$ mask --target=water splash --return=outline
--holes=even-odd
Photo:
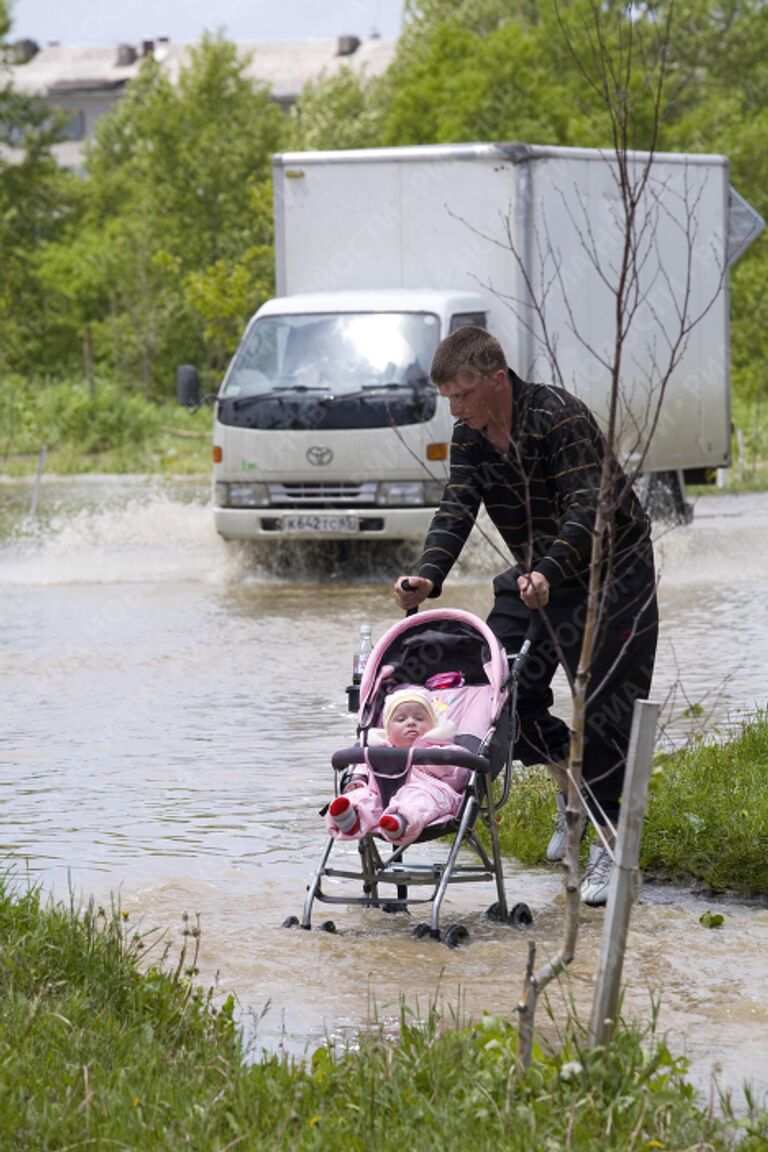
[[[65,584],[176,581],[180,579],[210,581],[220,579],[226,565],[226,556],[214,531],[206,498],[199,492],[195,498],[180,499],[172,491],[153,485],[137,491],[134,485],[127,484],[115,489],[110,485],[93,486],[85,493],[64,489],[48,499],[37,516],[25,515],[16,520],[6,538],[0,542],[0,585],[61,585]]]
[[[86,476],[73,478],[49,478],[43,486],[38,514],[31,517],[28,485],[5,483],[0,491],[0,585],[46,586],[59,584],[190,581],[213,584],[314,583],[387,583],[399,573],[415,570],[420,550],[419,543],[389,541],[225,542],[215,533],[207,479],[175,480],[119,476]],[[670,528],[662,523],[656,530],[656,551],[662,589],[733,581],[763,583],[767,566],[768,497],[763,492],[733,496],[712,495],[698,500],[692,525]],[[491,576],[512,562],[492,523],[483,514],[451,576],[450,585],[489,585]]]
[[[667,586],[677,588],[687,585],[716,587],[720,583],[744,588],[750,581],[764,586],[768,562],[768,494],[755,492],[732,495],[707,495],[696,502],[691,525],[672,527],[660,525],[655,533],[655,551],[662,589]]]

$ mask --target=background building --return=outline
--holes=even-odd
[[[191,46],[173,44],[163,36],[137,44],[85,45],[50,44],[41,48],[34,40],[21,40],[12,45],[11,78],[15,89],[41,98],[52,108],[67,114],[66,139],[53,148],[60,165],[76,169],[82,165],[82,142],[93,134],[95,123],[112,108],[139,69],[143,59],[151,54],[174,82],[189,60]],[[287,109],[297,98],[304,84],[325,75],[332,75],[344,66],[373,77],[384,73],[394,56],[397,39],[374,37],[364,40],[352,35],[341,35],[336,40],[320,39],[237,44],[238,50],[248,61],[246,75],[268,88],[274,100]]]

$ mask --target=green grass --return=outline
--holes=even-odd
[[[700,486],[691,486],[688,490],[690,495],[704,495],[714,492],[764,491],[768,486],[768,408],[758,401],[748,402],[734,393],[732,400],[733,407],[732,416],[733,433],[731,446],[732,466],[726,471],[726,489],[717,489],[714,484]]]
[[[649,876],[703,884],[718,892],[730,892],[742,896],[767,895],[768,887],[768,714],[760,713],[745,723],[737,735],[711,743],[700,742],[677,753],[657,757],[651,779],[640,864]],[[499,829],[502,850],[528,865],[542,863],[544,847],[551,834],[555,813],[555,786],[544,769],[526,770],[515,782]],[[589,835],[581,850],[586,853]]]
[[[739,1133],[741,1152],[758,1152],[768,1138],[768,1116],[754,1108],[741,1120],[712,1118],[698,1107],[681,1062],[652,1031],[621,1025],[611,1046],[587,1052],[580,1029],[571,1025],[562,1054],[537,1049],[531,1068],[524,1075],[515,1069],[515,1029],[504,1019],[488,1018],[469,1028],[445,1022],[432,1010],[422,1023],[403,1011],[397,1038],[372,1027],[353,1049],[319,1048],[307,1063],[276,1055],[248,1061],[229,1001],[220,1009],[193,983],[194,955],[185,957],[169,972],[142,963],[143,944],[120,914],[43,905],[36,892],[16,892],[7,881],[0,881],[0,1147],[10,1152],[74,1149],[171,1150],[360,1150],[375,1148],[508,1150],[512,1152],[674,1149],[706,1147],[711,1152],[731,1152]],[[192,955],[195,930],[188,928]]]
[[[698,745],[668,757],[659,757],[653,774],[642,847],[641,864],[647,871],[680,879],[692,877],[716,891],[729,891],[748,896],[768,894],[768,715],[762,713],[745,723],[735,738]]]
[[[28,476],[36,472],[42,447],[46,449],[45,471],[61,475],[95,472],[128,473],[207,474],[211,466],[211,416],[208,408],[193,414],[170,402],[158,403],[109,381],[95,381],[92,390],[77,382],[37,383],[32,381],[0,379],[0,473],[10,476]]]

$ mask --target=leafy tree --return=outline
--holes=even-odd
[[[76,201],[74,180],[59,169],[51,153],[51,147],[60,137],[60,123],[41,102],[13,89],[7,68],[1,62],[7,54],[3,43],[10,29],[7,7],[0,1],[0,264],[4,272],[0,284],[0,369],[26,370],[40,363],[48,326],[65,302],[46,293],[39,277],[36,255],[41,245],[62,233]]]
[[[593,42],[595,12],[587,0],[540,0],[512,5],[495,0],[465,0],[455,7],[438,0],[428,0],[413,6],[389,79],[390,98],[384,137],[389,144],[476,139],[516,139],[534,143],[611,147],[612,130],[600,89],[601,82]],[[634,54],[637,60],[653,59],[659,33],[657,18],[637,12],[630,16],[622,5],[608,5],[600,23],[603,57],[616,62]],[[626,101],[631,105],[636,147],[646,147],[658,131],[659,117],[653,104],[653,89],[637,70],[628,70]]]
[[[252,85],[234,45],[217,36],[205,36],[173,85],[154,60],[146,60],[123,100],[99,124],[86,158],[87,213],[63,246],[48,250],[44,264],[52,286],[68,282],[72,296],[68,333],[60,333],[70,359],[78,353],[85,327],[92,333],[95,360],[130,382],[139,381],[148,393],[169,391],[176,363],[193,359],[212,372],[219,371],[232,351],[245,318],[271,290],[271,217],[264,210],[271,153],[280,146],[285,118],[264,89]]]
[[[339,149],[373,147],[381,144],[382,122],[386,97],[380,81],[360,75],[345,67],[333,75],[327,75],[305,85],[297,102],[291,110],[288,145],[291,149],[306,150]]]
[[[272,234],[272,206],[271,181],[265,180],[249,188],[253,226],[252,243],[230,259],[220,258],[197,271],[190,272],[185,279],[185,300],[191,310],[201,317],[205,325],[203,333],[212,363],[219,368],[227,361],[242,332],[244,320],[274,290]]]
[[[568,133],[569,101],[541,46],[539,31],[514,22],[504,23],[483,38],[468,34],[459,18],[449,18],[402,45],[388,79],[391,96],[385,120],[384,137],[385,143],[421,143],[481,139],[514,139],[554,143]]]
[[[540,144],[612,147],[614,130],[606,113],[605,84],[613,86],[612,103],[625,102],[634,136],[627,146],[689,152],[716,152],[728,155],[733,185],[768,218],[768,28],[765,0],[666,0],[631,6],[609,3],[597,7],[588,0],[408,0],[404,30],[395,61],[386,80],[387,102],[383,117],[382,142],[392,145],[470,140],[520,140]],[[732,359],[734,387],[753,399],[766,394],[768,373],[760,285],[768,276],[768,248],[764,238],[734,270],[732,278]],[[664,68],[663,101],[657,111],[645,62],[654,60],[654,71]],[[663,53],[656,53],[662,28],[670,29]],[[619,72],[619,63],[630,59],[640,66]],[[594,42],[598,14],[601,51],[596,53]]]
[[[487,35],[503,25],[511,22],[533,26],[539,22],[540,0],[406,0],[404,8],[405,25],[404,36],[425,34],[448,18],[454,18],[467,33],[479,36]]]

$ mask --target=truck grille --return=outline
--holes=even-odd
[[[273,483],[267,484],[271,506],[294,506],[371,505],[375,504],[377,486],[375,482],[368,482],[359,484],[347,483],[299,483],[291,484]]]

